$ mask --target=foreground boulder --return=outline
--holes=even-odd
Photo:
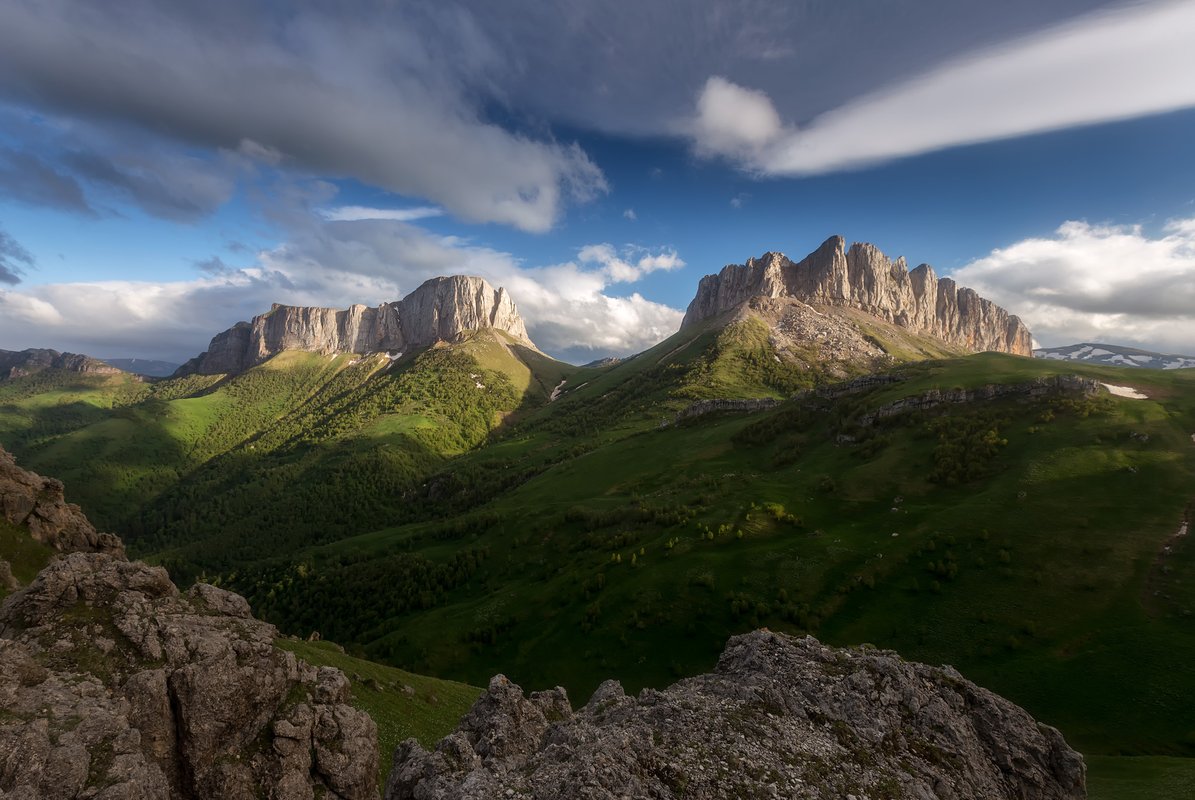
[[[663,691],[647,690],[629,698],[615,681],[604,682],[586,706],[573,713],[562,688],[525,697],[519,687],[498,675],[456,731],[427,753],[412,739],[397,748],[385,800],[482,800],[486,798],[575,798],[579,800],[638,798],[911,798],[922,800],[1085,798],[1085,765],[1057,730],[1037,723],[1023,709],[965,680],[955,670],[905,662],[894,653],[872,649],[844,650],[825,647],[815,640],[759,631],[730,639],[713,673],[683,680]]]
[[[298,799],[376,797],[376,727],[368,715],[349,706],[349,683],[339,670],[311,666],[273,647],[276,629],[253,618],[242,597],[202,583],[181,595],[163,569],[105,554],[75,553],[53,560],[29,586],[9,597],[0,608],[0,798],[93,798],[111,800],[154,798]]]

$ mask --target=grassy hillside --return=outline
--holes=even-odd
[[[410,514],[405,496],[453,457],[482,443],[494,428],[519,410],[541,405],[569,367],[487,331],[454,346],[439,347],[393,362],[383,354],[363,358],[287,352],[236,377],[196,376],[151,384],[48,373],[0,384],[0,437],[30,468],[61,477],[98,527],[120,531],[135,556],[155,555],[183,579],[387,524]]]
[[[1191,752],[1193,702],[1181,678],[1195,653],[1188,615],[1194,606],[1191,552],[1172,540],[1195,486],[1195,374],[1082,371],[1113,383],[1133,382],[1153,398],[1006,400],[918,412],[863,430],[854,422],[862,412],[929,389],[1024,381],[1060,371],[1058,365],[989,355],[906,368],[907,380],[823,408],[796,402],[766,414],[701,418],[677,427],[638,418],[633,400],[619,404],[624,435],[588,438],[556,423],[578,411],[554,404],[492,444],[452,462],[457,491],[445,481],[445,505],[457,511],[308,550],[291,566],[260,564],[228,576],[265,613],[285,625],[318,627],[338,639],[362,643],[370,656],[478,683],[499,669],[528,686],[562,683],[581,700],[600,680],[613,674],[635,689],[708,668],[729,634],[758,626],[813,633],[835,644],[871,642],[922,660],[954,663],[973,679],[1013,697],[1093,752]],[[574,405],[619,391],[612,369],[569,397]],[[495,493],[471,492],[468,484],[523,469],[522,479]]]
[[[689,328],[643,354],[606,368],[569,368],[491,336],[398,361],[292,355],[195,391],[156,383],[142,396],[101,408],[94,422],[29,441],[22,460],[51,474],[94,472],[86,510],[147,498],[114,527],[182,578],[198,574],[247,594],[257,613],[300,636],[313,629],[386,663],[477,685],[499,670],[529,688],[563,684],[579,703],[603,678],[617,677],[633,690],[709,669],[728,635],[761,626],[816,635],[833,644],[871,642],[915,659],[956,664],[964,674],[1028,707],[1090,753],[1195,754],[1195,701],[1183,679],[1195,657],[1195,551],[1176,533],[1195,491],[1195,372],[1132,372],[987,354],[898,366],[899,380],[829,401],[810,394],[759,414],[707,414],[675,424],[677,412],[699,399],[734,397],[784,399],[826,377],[777,361],[765,327],[747,319],[738,325]],[[1139,388],[1149,397],[1018,396],[910,411],[867,426],[867,414],[933,391],[1022,384],[1061,372]],[[32,413],[24,399],[0,407],[8,420]]]

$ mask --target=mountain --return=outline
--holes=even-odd
[[[153,377],[166,377],[171,375],[181,366],[177,363],[133,357],[135,358],[108,358],[102,359],[105,363],[127,372],[135,374]]]
[[[0,382],[0,440],[30,468],[68,480],[73,498],[102,529],[118,531],[134,555],[164,566],[181,585],[207,580],[245,595],[257,617],[304,639],[313,630],[376,662],[478,685],[499,671],[526,686],[563,686],[584,697],[613,675],[631,692],[705,672],[730,636],[763,626],[838,646],[870,642],[924,663],[944,663],[1015,702],[1091,754],[1195,755],[1189,736],[1195,701],[1182,682],[1195,658],[1195,562],[1183,515],[1195,477],[1195,370],[1139,370],[966,351],[855,307],[808,304],[791,297],[753,297],[615,365],[561,365],[496,327],[475,329],[400,356],[283,351],[241,372],[141,382],[128,375],[89,375],[53,370]],[[1131,396],[1110,395],[1101,384],[1133,388]]]
[[[28,349],[21,351],[0,350],[0,380],[26,376],[49,369],[78,373],[102,375],[113,375],[122,372],[119,368],[86,355],[70,353],[62,353],[49,349]]]
[[[175,374],[237,374],[283,351],[305,351],[327,355],[343,353],[368,354],[387,352],[396,355],[443,341],[455,341],[468,331],[491,329],[505,333],[516,343],[537,351],[510,296],[503,287],[496,290],[480,277],[452,276],[429,279],[403,299],[374,308],[356,304],[346,310],[276,305],[270,311],[214,336],[207,351],[183,364]]]
[[[1169,370],[1195,367],[1195,356],[1185,356],[1160,353],[1115,345],[1096,343],[1083,343],[1074,345],[1034,349],[1033,354],[1035,358],[1062,361],[1080,362],[1118,366]]]
[[[912,332],[929,335],[971,352],[994,351],[1031,356],[1031,335],[1020,319],[949,278],[938,278],[931,267],[925,263],[910,272],[903,257],[893,262],[871,244],[855,243],[846,251],[844,238],[835,235],[797,264],[780,253],[769,252],[742,265],[727,265],[719,274],[704,276],[682,322],[682,329],[738,308],[754,298],[773,298],[797,301],[804,317],[816,314],[836,316],[835,309],[857,309]]]

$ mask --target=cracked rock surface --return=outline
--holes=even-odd
[[[181,594],[163,569],[101,553],[73,553],[52,561],[30,585],[10,596],[0,608],[0,799],[85,798],[112,800],[151,798],[274,798],[278,800],[376,797],[376,726],[368,715],[349,706],[349,682],[337,669],[313,667],[273,647],[276,629],[253,618],[242,597],[202,583]]]
[[[907,662],[888,650],[828,648],[811,637],[798,638],[763,630],[730,639],[713,673],[683,680],[662,691],[648,689],[632,698],[614,680],[604,683],[584,707],[573,713],[562,688],[525,697],[519,687],[498,675],[457,729],[428,753],[412,739],[397,748],[385,800],[480,800],[487,798],[610,800],[617,798],[825,798],[948,800],[1014,798],[1047,800],[1085,797],[1085,765],[1057,730],[1038,723],[1020,707],[964,679],[954,669]]]

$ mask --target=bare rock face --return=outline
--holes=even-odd
[[[973,351],[996,351],[1032,356],[1031,335],[1020,319],[949,278],[939,279],[927,263],[909,271],[903,257],[893,262],[872,245],[855,243],[847,251],[844,238],[832,237],[798,264],[779,253],[767,253],[742,265],[728,265],[719,274],[704,276],[682,322],[682,328],[735,308],[755,297],[779,298],[791,297],[813,305],[857,308],[893,324],[936,337],[949,344]]]
[[[453,341],[467,331],[483,329],[502,330],[524,345],[535,349],[515,305],[504,288],[494,289],[483,278],[462,276],[432,278],[403,299],[374,308],[356,304],[345,310],[274,305],[271,311],[214,336],[207,351],[181,366],[175,375],[239,373],[285,350],[300,350],[325,354],[393,352],[428,346],[438,341]]]
[[[65,501],[63,484],[55,479],[42,477],[19,467],[12,455],[0,447],[0,514],[10,523],[27,529],[32,538],[62,553],[79,552],[101,552],[124,558],[123,543],[114,534],[97,532],[78,506]]]
[[[27,349],[22,351],[0,350],[0,379],[23,377],[50,368],[80,373],[97,374],[120,374],[121,370],[104,362],[86,355],[60,352],[48,349]]]
[[[1055,729],[1037,723],[1021,708],[963,679],[955,670],[907,662],[888,651],[833,649],[812,639],[758,631],[730,639],[713,673],[684,680],[663,691],[647,690],[629,698],[614,680],[603,684],[584,708],[572,713],[562,689],[524,697],[519,688],[498,675],[459,727],[429,754],[411,739],[396,749],[385,800],[481,800],[485,798],[582,798],[586,800],[763,797],[808,798],[891,797],[959,800],[1085,798],[1085,764]]]
[[[94,798],[105,800],[172,798],[376,798],[376,727],[368,715],[349,706],[349,681],[336,669],[313,667],[273,647],[275,628],[252,618],[244,598],[202,583],[181,595],[163,569],[102,554],[76,553],[54,560],[31,585],[9,597],[0,608],[0,798]]]

